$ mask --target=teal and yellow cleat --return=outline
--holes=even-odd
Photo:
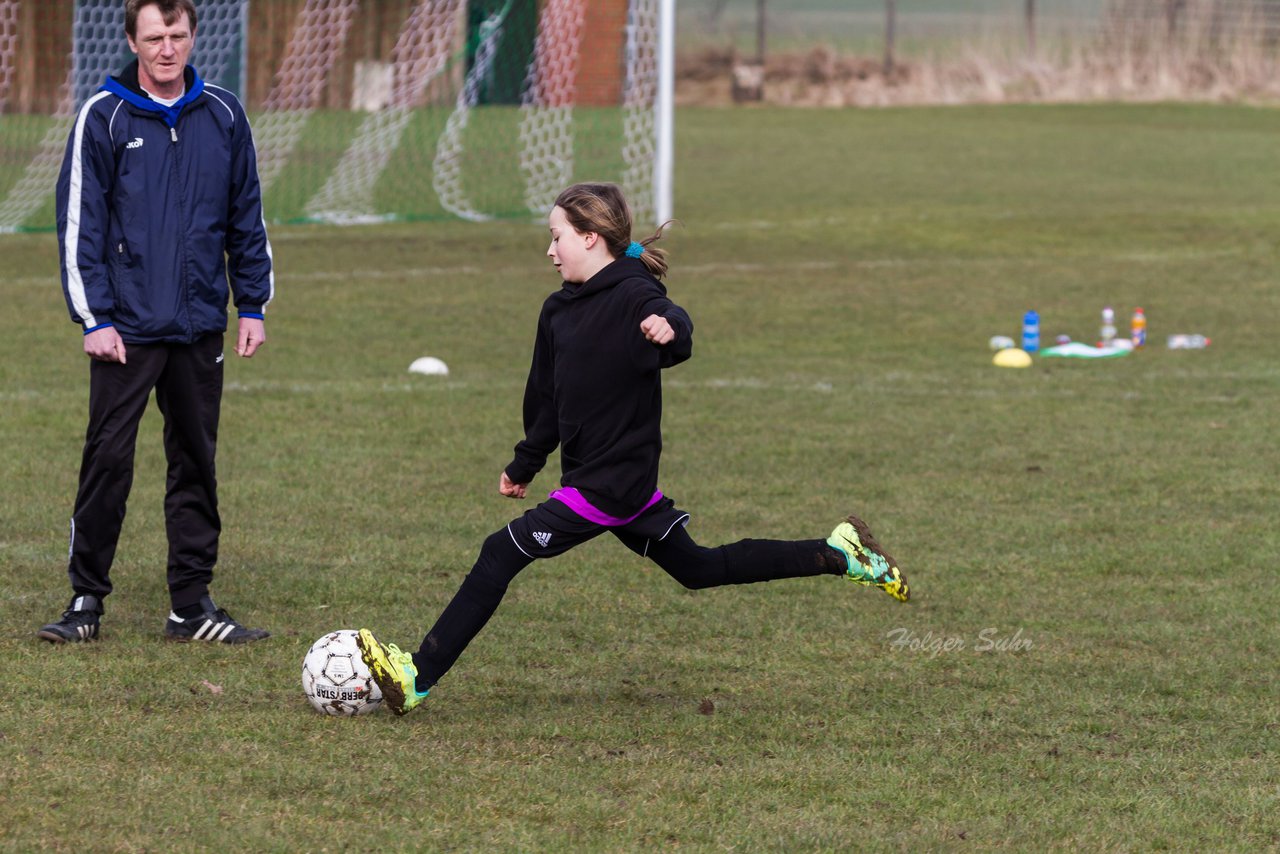
[[[854,515],[836,527],[827,541],[830,546],[844,554],[847,561],[846,577],[861,585],[878,587],[894,598],[902,602],[909,601],[909,586],[893,558],[883,551],[865,523]]]
[[[416,686],[417,669],[410,654],[402,651],[394,644],[382,644],[368,629],[360,629],[357,636],[357,644],[361,651],[361,656],[382,693],[386,705],[398,715],[405,715],[427,698],[428,692],[418,692]]]

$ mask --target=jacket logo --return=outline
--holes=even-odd
[[[127,149],[135,149],[143,147],[143,139],[139,137],[140,138],[135,138],[127,143],[126,146]]]
[[[545,549],[548,545],[552,535],[547,532],[533,532],[532,535],[535,540]]]
[[[219,353],[215,360],[215,364],[219,364],[223,363],[224,359],[224,353]]]

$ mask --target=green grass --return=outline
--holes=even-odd
[[[165,645],[159,417],[148,414],[101,644],[57,649],[32,637],[66,603],[65,537],[84,426],[87,366],[57,290],[54,237],[22,234],[0,241],[10,321],[0,347],[0,653],[9,700],[0,710],[1,849],[147,851],[181,844],[249,850],[955,850],[1253,850],[1280,846],[1277,588],[1274,427],[1280,420],[1276,365],[1280,112],[1236,107],[1143,106],[837,111],[685,111],[680,114],[672,290],[697,323],[695,359],[667,374],[663,488],[694,515],[690,530],[700,542],[822,536],[850,509],[866,517],[912,578],[912,606],[826,578],[690,593],[606,537],[522,574],[492,622],[418,713],[343,721],[312,714],[299,689],[300,658],[326,629],[364,625],[411,647],[456,589],[484,538],[523,507],[496,495],[496,478],[520,432],[519,404],[539,303],[554,286],[537,225],[441,223],[346,229],[282,227],[272,231],[279,276],[266,350],[250,362],[229,359],[219,465],[224,532],[216,595],[239,619],[274,630],[271,640],[241,650]],[[1128,358],[1094,363],[1042,360],[1023,372],[991,367],[988,336],[1015,333],[1024,310],[1038,308],[1046,334],[1091,340],[1103,305],[1148,310],[1152,347]],[[1168,352],[1161,343],[1172,332],[1204,332],[1215,341],[1205,352]],[[451,364],[447,380],[407,375],[411,359],[430,353]]]
[[[269,223],[303,223],[314,218],[309,205],[320,194],[364,126],[380,128],[381,137],[398,142],[365,201],[372,209],[356,211],[408,220],[453,220],[457,217],[442,206],[434,187],[437,145],[443,145],[445,126],[455,111],[451,103],[448,107],[416,109],[400,135],[387,115],[320,110],[302,119],[283,113],[255,116],[255,132],[278,147],[286,136],[280,128],[295,120],[304,122],[265,201],[264,213]],[[522,110],[516,107],[494,106],[470,110],[462,131],[457,177],[460,197],[478,213],[501,219],[529,220],[529,207],[524,197],[526,182],[520,163]],[[559,130],[551,127],[552,117],[543,117],[542,133],[572,142],[574,180],[623,180],[626,167],[621,149],[625,117],[622,108],[578,108]],[[0,121],[0,203],[23,178],[55,121],[49,117],[19,115]],[[56,223],[52,191],[19,225],[28,231],[54,230]],[[337,206],[352,205],[350,187]],[[70,120],[61,121],[69,131]]]
[[[492,217],[529,220],[528,207],[523,196],[526,182],[520,168],[521,110],[513,107],[496,106],[470,110],[461,138],[459,174],[462,195],[474,209]],[[446,108],[416,110],[386,168],[372,190],[372,204],[377,212],[391,212],[404,219],[455,219],[440,203],[433,184],[437,146],[443,144],[445,127],[453,112],[452,103]],[[339,111],[322,111],[311,115],[276,185],[278,192],[267,198],[266,212],[269,222],[300,222],[309,216],[307,204],[320,192],[364,123],[375,121],[373,115]],[[623,138],[623,110],[610,108],[577,109],[563,132],[571,136],[576,170],[621,181],[624,169],[619,143]]]

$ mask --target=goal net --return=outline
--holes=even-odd
[[[661,70],[660,20],[674,0],[201,0],[193,64],[206,81],[235,91],[251,114],[268,221],[360,223],[391,220],[529,218],[545,215],[558,191],[574,181],[599,180],[623,184],[641,222],[670,217],[670,74]],[[123,0],[0,0],[0,231],[44,230],[54,226],[52,194],[66,139],[80,104],[131,59],[123,34]]]

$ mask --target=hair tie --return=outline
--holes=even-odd
[[[644,251],[644,246],[638,242],[632,241],[628,246],[625,252],[625,257],[636,259],[640,258]]]

